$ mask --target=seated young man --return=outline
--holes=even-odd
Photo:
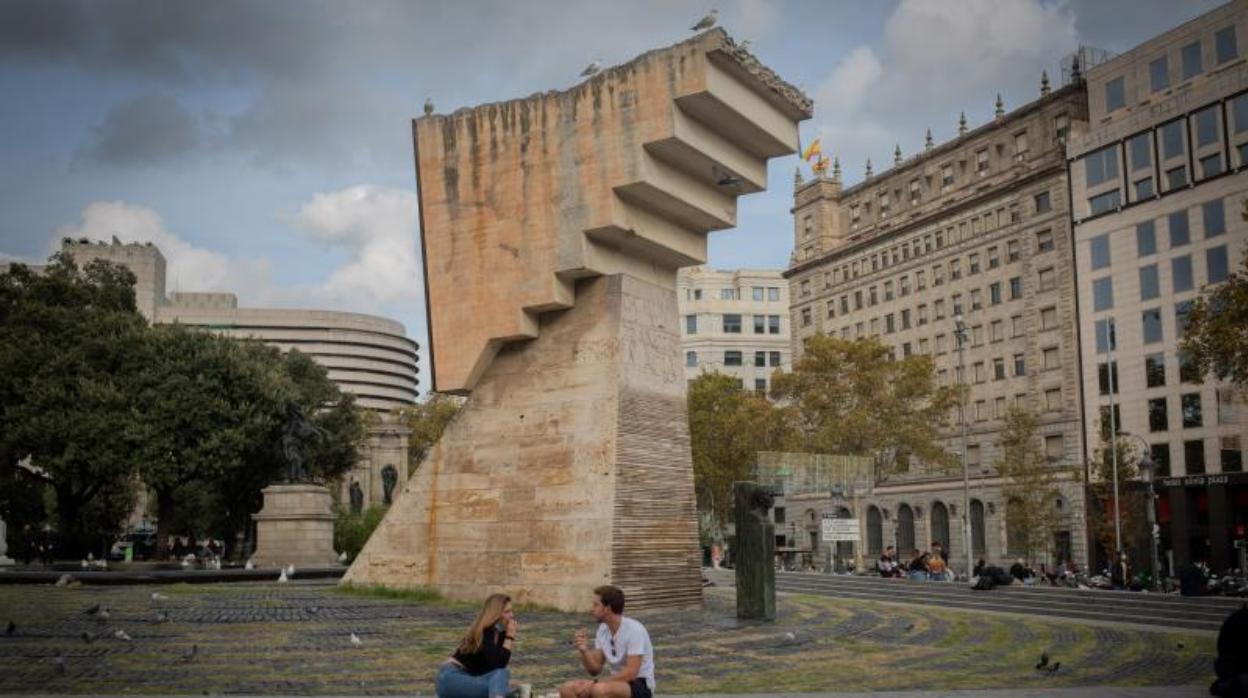
[[[573,641],[583,667],[593,679],[571,680],[560,687],[560,698],[651,698],[655,687],[652,645],[647,631],[640,622],[623,616],[624,594],[617,586],[603,586],[595,589],[591,612],[592,617],[599,622],[593,648],[589,647],[587,634],[583,629],[576,632]]]

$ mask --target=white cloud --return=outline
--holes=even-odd
[[[224,254],[194,245],[168,230],[163,219],[157,211],[147,207],[122,201],[96,201],[85,208],[79,221],[59,227],[52,242],[53,249],[59,248],[59,240],[64,237],[108,241],[115,237],[125,243],[150,242],[159,248],[166,261],[167,290],[232,292],[244,297],[269,298],[270,265],[266,259],[233,259]]]
[[[346,249],[352,256],[351,260],[336,270],[316,291],[318,296],[340,303],[344,301],[367,303],[415,303],[423,298],[422,270],[417,241],[417,197],[412,191],[366,185],[359,185],[338,191],[318,194],[302,207],[292,221],[313,240]]]
[[[739,0],[735,14],[738,19],[729,25],[737,39],[748,39],[757,42],[770,38],[778,27],[781,19],[781,10],[773,0]]]
[[[1007,109],[1037,97],[1041,69],[1048,69],[1056,87],[1058,60],[1077,46],[1073,11],[1064,3],[1050,3],[1039,0],[965,0],[956,4],[934,0],[903,0],[886,21],[879,49],[859,45],[843,57],[815,90],[817,135],[823,138],[824,152],[841,156],[848,183],[859,181],[865,159],[872,158],[877,173],[891,165],[894,144],[899,144],[907,155],[922,147],[925,130],[930,127],[937,142],[953,138],[959,112],[965,111],[972,129],[990,116],[997,92],[1006,96]]]

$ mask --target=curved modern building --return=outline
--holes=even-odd
[[[139,310],[153,323],[177,323],[201,327],[233,337],[257,339],[285,351],[298,348],[328,370],[329,377],[343,390],[356,396],[358,406],[384,412],[415,403],[418,396],[418,344],[407,338],[403,325],[393,320],[365,314],[338,311],[273,308],[239,308],[234,293],[165,293],[165,260],[156,246],[142,243],[128,244],[65,240],[63,246],[80,265],[97,258],[123,264],[137,275],[136,298]]]

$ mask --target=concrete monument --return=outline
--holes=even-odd
[[[774,503],[773,495],[766,489],[753,482],[736,482],[734,486],[734,521],[737,535],[735,573],[737,593],[737,613],[739,618],[772,621],[776,615],[775,576],[775,526],[768,514]]]
[[[517,600],[580,610],[593,587],[609,582],[624,588],[631,608],[698,605],[701,601],[698,546],[675,284],[676,269],[706,260],[706,233],[736,224],[736,197],[765,188],[767,159],[798,150],[797,122],[810,116],[811,102],[717,29],[606,70],[570,89],[419,118],[413,121],[434,390],[471,396],[414,476],[402,483],[385,518],[343,579],[346,583],[434,587],[450,597],[475,600],[504,589]]]

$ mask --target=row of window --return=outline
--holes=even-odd
[[[1226,435],[1213,440],[1217,449],[1220,468],[1220,472],[1243,472],[1243,457],[1241,439],[1236,435]],[[1184,440],[1181,445],[1181,452],[1183,459],[1183,474],[1190,475],[1206,474],[1206,440],[1202,439]],[[1171,447],[1169,443],[1150,443],[1150,454],[1156,466],[1156,476],[1167,477],[1173,474]]]
[[[779,287],[764,287],[754,286],[750,288],[752,302],[777,302],[781,300]],[[719,300],[741,300],[744,289],[736,287],[725,287],[720,289]],[[703,300],[703,288],[685,288],[686,300]]]
[[[753,366],[758,367],[770,367],[777,368],[781,367],[781,351],[754,351]],[[723,366],[743,366],[745,352],[738,350],[723,351]],[[699,366],[699,356],[697,351],[689,350],[686,354],[686,367],[695,367]]]
[[[1178,82],[1186,81],[1205,72],[1206,58],[1203,41],[1198,39],[1181,47],[1178,54],[1179,64],[1176,70],[1172,68],[1169,54],[1160,56],[1149,63],[1148,72],[1149,91],[1153,93],[1168,89],[1176,78]],[[1213,43],[1213,68],[1239,58],[1235,25],[1230,25],[1215,32]],[[1126,76],[1120,76],[1105,83],[1105,108],[1107,113],[1124,108],[1126,104]]]
[[[1224,200],[1217,199],[1205,203],[1199,206],[1205,239],[1211,239],[1227,233]],[[1170,250],[1191,244],[1191,231],[1190,210],[1184,209],[1169,214],[1165,217]],[[1135,228],[1136,238],[1136,248],[1138,257],[1152,256],[1158,252],[1156,219],[1139,223]],[[1106,233],[1089,239],[1089,254],[1092,271],[1111,266],[1112,262],[1109,243],[1112,233]]]
[[[1119,209],[1124,203],[1122,184],[1124,177],[1128,186],[1125,201],[1134,204],[1173,190],[1189,187],[1189,181],[1201,181],[1248,163],[1248,143],[1235,144],[1237,158],[1232,164],[1224,151],[1223,124],[1226,123],[1236,137],[1248,132],[1248,93],[1195,110],[1189,115],[1176,118],[1159,126],[1097,150],[1081,158],[1088,197],[1088,215],[1095,215]],[[1189,173],[1189,148],[1197,171]]]
[[[1169,267],[1172,293],[1180,293],[1194,290],[1197,286],[1191,255],[1181,255],[1170,259]],[[1228,250],[1226,245],[1205,249],[1205,284],[1213,284],[1229,279],[1229,265]],[[1138,268],[1140,301],[1152,300],[1161,297],[1161,286],[1158,264],[1151,264]],[[1113,277],[1108,276],[1092,281],[1093,299],[1093,311],[1098,312],[1112,309],[1114,305]]]
[[[743,316],[752,318],[753,334],[762,334],[777,335],[781,334],[781,315],[760,315],[744,316],[740,314],[721,314],[721,329],[724,334],[742,334]],[[685,331],[687,335],[697,335],[699,330],[699,315],[695,314],[685,315]]]
[[[1022,221],[1019,207],[1015,205],[972,216],[944,229],[921,235],[884,251],[864,254],[856,260],[848,261],[824,272],[824,288],[830,288],[838,284],[897,265],[969,239],[974,236]],[[1047,190],[1033,195],[1033,210],[1036,215],[1052,211],[1052,198]],[[811,294],[812,284],[810,279],[804,279],[800,284],[800,295],[805,298]]]
[[[984,422],[991,420],[1003,420],[1006,416],[1009,409],[1006,396],[996,396],[990,401],[986,399],[975,400],[968,408],[967,421]],[[1062,391],[1059,384],[1051,387],[1044,389],[1042,409],[1047,412],[1059,412],[1063,410],[1062,397]],[[1026,407],[1026,394],[1020,394],[1015,396],[1016,407]],[[1060,450],[1055,458],[1061,458]]]
[[[1144,386],[1149,389],[1167,386],[1166,364],[1164,351],[1144,355]],[[1119,392],[1121,388],[1116,360],[1098,363],[1098,374],[1099,394],[1103,396]],[[1180,383],[1200,384],[1205,380],[1195,362],[1187,352],[1179,351],[1176,356]]]

